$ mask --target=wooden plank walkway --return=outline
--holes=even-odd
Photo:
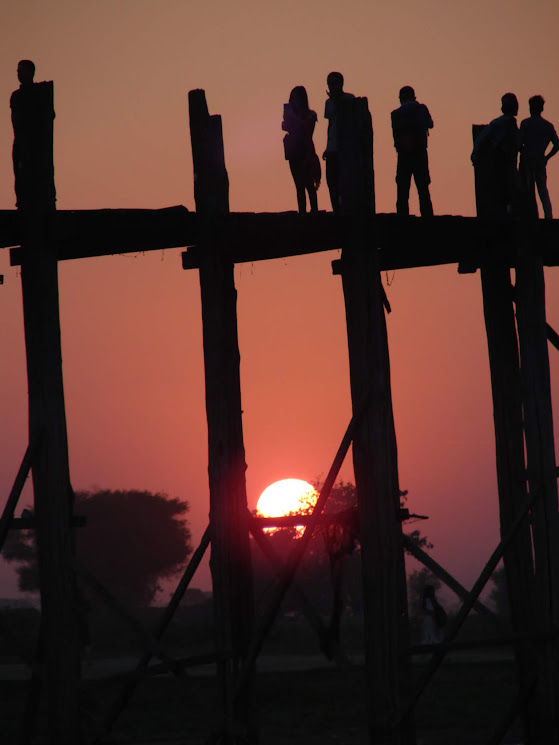
[[[527,221],[442,215],[433,218],[399,217],[394,214],[378,214],[373,218],[381,271],[458,263],[475,267],[488,258],[487,252],[491,250],[491,258],[502,260],[510,253],[511,239],[523,231],[542,249],[545,266],[559,266],[559,221]],[[199,268],[199,252],[196,246],[199,234],[199,217],[181,205],[159,210],[117,209],[68,211],[61,210],[56,213],[56,231],[59,260],[73,259],[183,247],[189,248],[183,256],[183,269]],[[232,213],[222,218],[224,249],[234,263],[239,263],[296,256],[341,248],[349,220],[329,212],[301,215],[295,212],[278,213]],[[21,243],[21,231],[16,210],[0,211],[0,248],[19,247]],[[21,248],[11,248],[11,265],[21,265]],[[511,267],[515,257],[511,254]]]

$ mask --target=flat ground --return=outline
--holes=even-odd
[[[254,708],[262,745],[323,745],[330,742],[345,745],[367,745],[364,688],[364,671],[357,657],[355,666],[347,675],[323,663],[319,656],[277,656],[263,657],[255,689]],[[455,656],[443,665],[420,700],[416,714],[419,745],[474,745],[486,743],[515,695],[514,666],[510,657],[478,654]],[[135,745],[170,743],[202,745],[216,724],[216,692],[215,678],[208,669],[191,674],[181,683],[168,676],[147,678],[139,685],[107,742]],[[15,745],[29,684],[18,672],[21,667],[0,665],[0,713],[4,745]],[[83,703],[92,718],[100,719],[122,684],[118,680],[104,681],[98,677],[129,668],[131,660],[93,661],[85,666],[88,679],[84,684]],[[45,743],[45,714],[43,701],[34,742]],[[519,729],[516,725],[506,738],[506,743],[520,743]],[[421,663],[415,663],[414,676],[421,672]]]

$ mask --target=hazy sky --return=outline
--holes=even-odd
[[[221,113],[233,211],[282,211],[296,208],[295,192],[282,147],[282,107],[294,85],[304,84],[319,118],[314,140],[319,153],[325,148],[326,126],[323,116],[327,72],[344,72],[347,90],[368,97],[374,125],[377,210],[395,211],[395,157],[389,119],[401,85],[414,85],[418,99],[428,105],[436,125],[428,142],[435,214],[474,214],[471,126],[499,115],[501,94],[511,89],[520,98],[520,119],[528,115],[527,97],[540,92],[547,100],[544,115],[559,126],[558,0],[378,1],[285,0],[281,3],[159,0],[0,1],[3,36],[0,57],[0,209],[14,208],[9,95],[16,86],[17,60],[30,57],[37,65],[36,79],[55,81],[55,166],[59,209],[184,206],[194,209],[187,94],[192,88],[205,88],[211,113]],[[181,270],[180,249],[139,256],[117,256],[60,265],[61,325],[73,488],[147,488],[189,500],[195,540],[204,531],[208,511],[207,454],[198,273]],[[391,273],[383,278],[393,310],[388,322],[401,486],[409,490],[411,510],[431,516],[423,526],[435,545],[433,555],[467,585],[473,581],[498,539],[491,400],[479,275],[459,276],[453,266]],[[313,480],[326,473],[350,417],[349,380],[341,279],[331,274],[333,253],[239,266],[236,271],[248,493],[251,508],[264,488],[282,476]],[[27,444],[26,382],[20,281],[6,251],[0,251],[0,360],[0,507],[9,491]],[[549,322],[559,328],[558,273],[554,268],[546,272]],[[549,164],[549,189],[559,217],[559,156]],[[12,572],[0,566],[0,596],[15,593]],[[559,391],[558,353],[551,349],[553,392]],[[326,184],[319,191],[319,208],[330,209]],[[352,480],[351,457],[341,475]],[[193,583],[208,585],[208,569]]]

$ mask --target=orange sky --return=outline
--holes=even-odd
[[[53,79],[55,86],[55,164],[59,208],[162,207],[181,203],[194,210],[187,102],[188,89],[205,88],[211,113],[222,114],[232,211],[278,211],[295,208],[295,192],[282,149],[282,105],[294,85],[304,84],[320,119],[314,136],[318,152],[325,147],[326,127],[323,115],[326,73],[335,68],[345,73],[347,91],[368,97],[374,123],[377,210],[395,210],[395,157],[389,121],[401,85],[412,84],[436,122],[429,143],[433,203],[436,214],[474,214],[473,172],[470,164],[471,124],[497,117],[502,93],[512,89],[520,99],[520,119],[527,115],[527,97],[540,92],[547,100],[544,115],[559,126],[559,7],[556,0],[474,0],[460,5],[442,0],[392,2],[285,0],[281,3],[162,0],[33,1],[24,3],[3,0],[0,57],[0,209],[14,208],[9,102],[19,58],[34,59],[38,80]],[[181,271],[179,249],[142,256],[120,256],[65,263],[60,267],[61,323],[73,488],[147,488],[189,500],[194,537],[200,538],[208,513],[207,458],[199,288],[197,273]],[[411,510],[432,516],[424,528],[435,544],[433,555],[466,584],[471,584],[498,539],[491,399],[478,274],[459,276],[454,267],[400,271],[383,279],[393,309],[388,321],[401,486],[409,490]],[[249,505],[253,508],[261,491],[276,479],[290,477],[312,480],[326,473],[350,417],[348,368],[341,280],[331,274],[332,253],[237,267],[239,329]],[[10,488],[27,443],[26,384],[20,281],[6,251],[0,251],[0,271],[6,278],[0,289],[0,506]],[[559,328],[558,272],[547,269],[548,321]],[[559,156],[548,165],[550,194],[559,217]],[[0,596],[15,594],[12,572],[0,566]],[[559,354],[551,349],[553,392],[559,392]],[[319,208],[330,208],[325,183],[319,193]],[[350,458],[341,475],[352,480]],[[207,568],[197,581],[207,586]]]

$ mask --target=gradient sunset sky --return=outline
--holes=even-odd
[[[55,81],[55,171],[59,209],[186,206],[194,210],[187,91],[204,87],[211,113],[222,114],[232,211],[279,211],[296,209],[295,191],[282,148],[282,107],[294,85],[304,84],[319,118],[314,138],[318,153],[326,146],[324,107],[327,72],[342,70],[348,91],[368,98],[374,124],[377,210],[395,211],[395,158],[389,119],[401,86],[412,85],[435,119],[429,146],[434,214],[475,214],[470,126],[499,116],[501,94],[513,90],[520,100],[519,120],[528,116],[528,97],[540,92],[547,100],[544,115],[559,127],[559,5],[556,0],[472,0],[462,3],[434,0],[236,2],[171,0],[22,1],[0,0],[2,39],[0,47],[0,209],[14,209],[9,96],[17,86],[16,69],[19,58],[32,58],[37,66],[36,80]],[[181,270],[180,248],[168,251],[62,263],[60,267],[61,324],[72,481],[74,488],[144,488],[188,500],[195,542],[206,527],[208,509],[207,454],[198,273]],[[392,309],[388,324],[401,487],[409,490],[409,509],[431,517],[422,526],[434,544],[433,556],[469,586],[499,539],[491,396],[479,274],[460,276],[452,266],[390,273],[382,276]],[[332,275],[331,262],[339,251],[312,256],[241,265],[236,270],[248,495],[251,508],[264,488],[279,478],[315,479],[325,475],[351,416],[342,280]],[[9,266],[8,250],[0,251],[0,401],[0,508],[8,494],[27,444],[27,390],[19,271]],[[559,331],[559,271],[546,270],[548,321]],[[559,218],[559,155],[548,166],[550,196]],[[0,596],[16,594],[13,570],[0,565]],[[559,353],[550,348],[553,394],[559,393]],[[319,192],[319,209],[330,209],[325,182]],[[341,472],[344,479],[353,480],[350,456]],[[207,567],[193,585],[209,585]],[[411,210],[418,214],[413,188]]]

